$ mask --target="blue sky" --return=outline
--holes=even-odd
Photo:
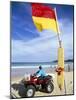
[[[11,5],[11,31],[12,47],[12,62],[49,62],[57,59],[58,42],[57,38],[56,33],[55,33],[51,30],[43,30],[42,32],[38,32],[38,31],[34,25],[32,18],[31,4],[29,3],[16,2],[12,2]],[[62,43],[64,48],[65,54],[65,59],[73,59],[73,6],[69,5],[59,5],[47,4],[47,6],[54,8],[56,7],[57,11],[58,20],[59,26],[61,32],[61,36],[60,34],[63,43]]]

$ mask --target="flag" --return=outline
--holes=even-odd
[[[53,9],[50,7],[46,6],[42,4],[34,3],[32,3],[32,18],[34,23],[36,27],[39,31],[46,30],[51,30],[57,33],[56,19],[54,9]]]

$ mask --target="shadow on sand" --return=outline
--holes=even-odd
[[[11,85],[11,89],[12,88],[16,91],[18,91],[18,93],[21,98],[25,97],[25,90],[26,90],[24,86],[24,84],[18,83],[20,84],[15,83]],[[12,91],[11,90],[11,92],[12,92]]]

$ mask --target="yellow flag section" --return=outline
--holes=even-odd
[[[52,30],[57,33],[56,21],[57,20],[48,18],[38,17],[32,16],[34,24],[35,24],[36,28],[40,31],[44,30],[44,29],[48,30]]]
[[[58,47],[58,68],[56,69],[57,73],[57,82],[60,89],[60,90],[64,89],[64,48],[60,47],[59,49]]]

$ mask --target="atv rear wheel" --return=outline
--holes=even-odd
[[[45,87],[45,91],[48,93],[50,93],[54,90],[54,86],[52,82],[48,82]]]
[[[26,89],[26,97],[27,97],[30,98],[28,97],[33,97],[35,93],[35,87],[32,85],[28,85]]]

